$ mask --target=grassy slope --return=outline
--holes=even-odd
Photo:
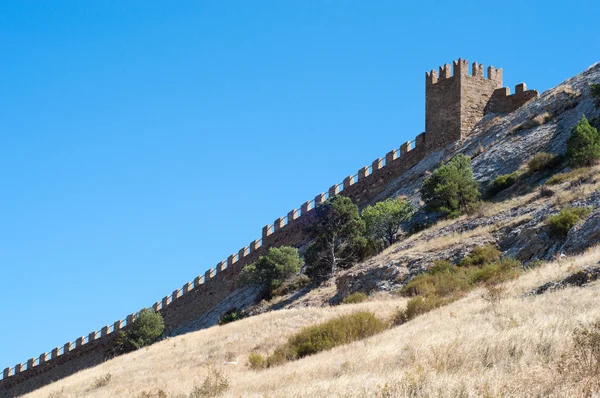
[[[251,371],[245,364],[250,351],[270,352],[290,334],[303,326],[313,324],[339,314],[361,309],[369,309],[386,318],[395,308],[405,306],[405,299],[379,296],[376,300],[360,304],[318,308],[311,307],[271,312],[229,324],[166,340],[145,349],[123,356],[40,389],[26,397],[93,397],[138,396],[143,391],[157,392],[161,388],[171,396],[188,393],[206,377],[209,363],[225,373],[231,386],[224,396],[314,397],[331,396],[384,396],[429,395],[455,397],[460,395],[557,396],[576,396],[582,386],[560,378],[555,368],[562,353],[570,349],[572,331],[580,323],[600,319],[600,284],[596,283],[586,288],[571,288],[534,297],[521,298],[522,293],[547,281],[561,277],[581,267],[597,263],[600,253],[600,246],[582,255],[550,263],[527,273],[508,285],[508,295],[495,305],[483,299],[483,290],[477,290],[461,300],[371,338],[278,367],[260,371]],[[96,389],[90,389],[96,379],[109,373],[113,376],[107,385]],[[239,365],[223,365],[231,355],[239,359]]]

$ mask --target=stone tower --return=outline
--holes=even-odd
[[[427,151],[437,150],[466,137],[478,121],[483,117],[485,109],[495,90],[502,88],[502,69],[496,69],[491,66],[487,68],[487,76],[484,77],[484,64],[473,63],[470,75],[468,68],[468,61],[460,59],[453,62],[453,74],[449,64],[439,67],[439,77],[435,70],[426,73],[426,116],[425,127]]]

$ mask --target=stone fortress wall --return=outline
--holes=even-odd
[[[341,183],[336,184],[282,217],[263,227],[261,238],[255,240],[212,268],[182,286],[151,306],[164,317],[167,336],[172,331],[191,322],[229,296],[236,288],[237,275],[243,267],[255,261],[272,247],[289,246],[298,247],[312,239],[309,227],[315,222],[317,206],[336,195],[347,196],[360,207],[383,191],[389,182],[401,175],[429,154],[465,138],[477,122],[487,113],[505,113],[513,111],[538,95],[536,90],[526,90],[524,84],[517,85],[515,95],[510,95],[510,90],[502,87],[502,69],[488,68],[488,76],[484,78],[483,65],[473,62],[471,75],[468,74],[468,61],[459,59],[453,63],[454,75],[447,64],[439,68],[439,75],[433,70],[426,74],[426,131],[416,136],[414,141],[406,142],[370,164],[359,169],[357,173],[346,177]],[[129,314],[124,321],[120,320],[82,337],[27,361],[4,369],[0,383],[0,397],[13,397],[29,392],[49,383],[105,361],[119,330],[127,330],[135,318],[135,314]]]

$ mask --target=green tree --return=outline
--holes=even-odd
[[[405,200],[391,198],[377,203],[364,209],[361,216],[365,222],[366,230],[370,238],[376,241],[382,241],[389,245],[393,244],[402,223],[409,220],[415,210],[413,206]]]
[[[336,272],[340,268],[347,268],[363,258],[367,242],[363,235],[365,229],[365,225],[359,214],[358,208],[349,198],[342,196],[336,196],[316,208],[317,216],[317,222],[314,228],[316,235],[314,242],[308,248],[305,257],[307,265],[307,274],[315,281],[321,280]]]
[[[597,163],[600,159],[600,135],[597,129],[591,126],[587,119],[583,116],[581,120],[576,125],[572,127],[570,136],[567,140],[567,149],[566,156],[574,167],[590,166]]]
[[[421,194],[428,211],[435,211],[440,212],[449,217],[456,217],[462,213],[471,210],[476,207],[480,194],[477,181],[473,180],[473,174],[470,163],[470,158],[462,154],[458,154],[451,161],[435,170],[431,176],[427,177],[423,183]]]
[[[154,343],[164,332],[164,321],[160,313],[156,312],[152,309],[144,308],[136,314],[131,328],[127,331],[120,331],[117,343],[117,353],[124,353],[136,350],[140,348]]]
[[[240,284],[244,285],[263,286],[265,290],[264,294],[269,297],[272,291],[280,287],[286,279],[288,279],[299,272],[303,264],[301,259],[298,254],[298,250],[292,247],[284,246],[277,248],[270,248],[266,255],[260,257],[256,262],[246,266],[242,270],[239,277]]]

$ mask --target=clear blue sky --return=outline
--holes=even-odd
[[[261,235],[262,227],[424,130],[424,72],[459,57],[504,68],[505,85],[512,87],[522,81],[542,92],[600,60],[600,29],[596,21],[600,11],[597,0],[553,1],[402,2],[398,1],[6,1],[0,3],[0,291],[0,369],[34,357],[154,303]]]

